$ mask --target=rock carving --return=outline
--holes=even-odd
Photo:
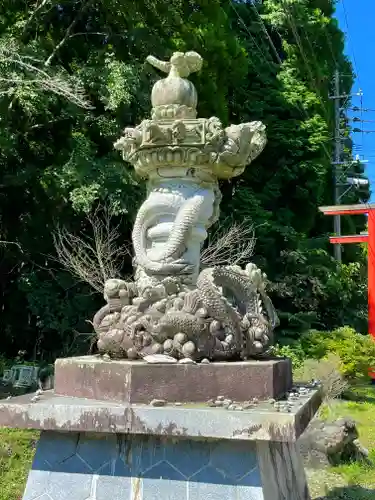
[[[195,52],[175,52],[167,63],[149,55],[147,62],[168,75],[153,86],[151,98],[153,108],[151,117],[134,128],[126,128],[122,137],[114,144],[125,160],[134,166],[136,173],[147,180],[148,194],[137,215],[132,234],[134,253],[135,278],[133,283],[112,278],[105,284],[104,295],[107,304],[96,313],[93,324],[98,337],[98,350],[112,356],[158,362],[170,362],[171,358],[182,361],[223,360],[267,356],[272,345],[273,331],[278,324],[278,318],[265,289],[266,276],[251,262],[244,269],[232,265],[200,269],[200,251],[210,226],[218,219],[221,196],[217,181],[240,175],[248,164],[261,153],[266,143],[265,127],[260,121],[224,127],[218,118],[196,118],[197,93],[193,84],[186,77],[202,68],[202,58]]]

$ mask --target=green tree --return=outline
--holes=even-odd
[[[355,247],[345,254],[348,261],[342,269],[333,262],[326,238],[331,222],[318,213],[317,206],[330,203],[332,188],[330,159],[333,130],[333,108],[329,99],[330,83],[336,64],[345,75],[353,73],[344,53],[343,36],[333,18],[333,1],[292,0],[255,2],[185,0],[132,2],[83,0],[38,3],[4,0],[0,8],[0,211],[1,239],[16,244],[0,246],[1,348],[9,357],[26,348],[29,356],[52,358],[70,347],[77,332],[90,333],[89,319],[103,299],[85,283],[79,282],[58,264],[52,235],[57,225],[86,239],[93,233],[86,216],[102,205],[110,206],[114,228],[120,224],[119,243],[128,242],[136,210],[145,190],[112,147],[124,127],[138,122],[149,115],[151,86],[158,74],[143,62],[149,53],[165,59],[175,50],[197,50],[205,59],[203,70],[193,78],[199,93],[199,115],[218,116],[226,123],[261,119],[266,123],[269,141],[265,151],[238,180],[223,184],[222,227],[225,221],[251,218],[257,231],[256,262],[268,272],[274,302],[282,313],[284,337],[295,337],[310,324],[330,329],[344,321],[354,325],[358,321],[356,308],[362,311],[348,262],[360,259]],[[344,289],[347,297],[347,316],[340,315],[341,304],[333,298]],[[132,274],[131,257],[124,258],[122,275]],[[343,80],[343,90],[350,91],[353,78]]]

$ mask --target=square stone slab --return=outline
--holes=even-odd
[[[160,399],[170,402],[204,402],[212,398],[215,399],[219,396],[236,401],[247,401],[253,398],[264,400],[271,398],[278,399],[292,388],[292,373],[291,364],[288,359],[280,359],[259,361],[229,362],[202,364],[148,364],[142,361],[106,360],[98,356],[84,356],[57,360],[55,364],[55,394],[64,396],[131,403],[149,403],[154,399]]]
[[[102,433],[135,434],[192,438],[200,438],[257,441],[295,442],[304,430],[321,404],[321,391],[311,388],[288,408],[284,407],[278,410],[269,402],[259,403],[256,407],[239,411],[226,409],[222,407],[209,407],[206,403],[184,404],[177,407],[173,403],[160,408],[148,405],[120,403],[62,396],[57,396],[51,391],[47,391],[36,397],[30,394],[13,398],[9,400],[0,400],[0,427],[23,428],[58,431]]]

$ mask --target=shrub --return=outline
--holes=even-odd
[[[294,344],[281,346],[278,344],[276,344],[273,349],[273,354],[278,357],[285,357],[290,359],[292,363],[293,371],[301,367],[306,357],[306,356],[302,348],[300,343],[292,343]]]
[[[325,358],[319,360],[315,359],[306,359],[300,367],[294,373],[294,379],[298,382],[309,382],[313,380],[319,380],[322,385],[323,397],[326,402],[341,396],[348,387],[348,383],[345,379],[343,374],[340,372],[342,363],[340,357],[330,352]]]
[[[348,379],[367,377],[369,368],[375,366],[375,343],[369,335],[363,335],[358,333],[350,327],[343,327],[330,332],[311,331],[301,339],[301,346],[303,350],[308,358],[320,359],[325,357],[330,353],[337,355],[340,359],[340,372]]]
[[[7,359],[1,355],[0,356],[0,376],[1,378],[5,370],[9,368],[11,363],[10,360]]]

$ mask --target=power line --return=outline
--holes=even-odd
[[[293,25],[290,21],[290,15],[289,16],[284,7],[284,0],[281,0],[282,6],[287,18],[288,18],[289,24],[293,32],[294,37],[298,46],[307,68],[310,73],[311,77],[311,83],[317,92],[320,99],[322,99],[320,94],[318,90],[314,84],[314,79],[312,74],[310,70],[310,67],[306,59],[305,55],[301,46],[299,36],[298,38],[298,33],[295,32]],[[324,143],[323,143],[322,146],[329,161],[331,161],[331,155]],[[299,105],[300,109],[305,113],[306,117],[310,120],[311,118],[306,111],[302,105]],[[326,114],[327,123],[329,122],[328,118],[328,114],[326,109],[320,100],[321,105]],[[290,10],[289,13],[290,14]]]
[[[318,76],[322,80],[323,80],[318,61],[316,57],[314,48],[309,36],[307,30],[302,28],[305,36],[305,38],[310,48],[311,52],[311,57],[313,60],[315,64],[315,68],[317,71]],[[338,67],[336,61],[336,59],[333,52],[333,48],[326,31],[324,28],[324,31],[327,37],[331,51],[331,52],[335,66],[333,67],[337,68]],[[292,10],[293,8],[294,13],[297,13],[296,9],[296,5],[293,3],[291,6]],[[318,86],[316,86],[316,89],[319,94],[320,98],[322,99]],[[294,24],[297,33],[298,33],[296,25]],[[292,19],[294,21],[293,16]]]
[[[282,61],[275,46],[262,18],[261,17],[256,7],[252,2],[251,5],[256,14],[259,19],[262,29],[265,34],[270,45],[280,65],[281,63],[282,65]]]
[[[313,75],[301,42],[294,20],[288,5],[285,2],[285,0],[281,0],[281,5],[283,9],[289,24],[294,36],[296,42],[301,54],[310,77],[310,82],[316,92],[319,99],[320,104],[326,116],[326,120],[328,121],[328,117],[329,115],[327,110],[322,101],[322,97],[319,90],[314,82],[314,77]]]
[[[351,37],[351,32],[349,26],[348,14],[346,9],[345,0],[342,0],[342,6],[346,27],[346,31],[348,42],[350,45],[352,54],[352,58],[356,75],[356,79],[357,79],[360,86],[362,86],[358,67],[353,43]],[[370,111],[363,108],[363,95],[362,91],[359,92],[360,98],[360,107],[356,106],[348,109],[350,110],[360,112],[361,120],[352,120],[357,121],[366,122],[363,119],[363,113]],[[354,128],[353,132],[361,132],[361,139],[362,145],[354,149],[362,149],[364,141],[364,133],[373,133],[370,131],[366,131],[362,129],[356,130]]]
[[[256,42],[254,37],[248,29],[244,21],[237,10],[231,1],[231,6],[238,19],[249,35],[250,36],[262,57],[262,58],[273,71],[274,67],[270,63]],[[309,121],[312,119],[307,112],[303,106],[300,102],[296,101],[296,107],[298,107],[302,114],[304,114]],[[329,162],[331,162],[331,154],[324,143],[320,144]],[[269,42],[272,46],[273,50],[277,52],[277,50],[273,43],[272,39],[267,37]],[[274,172],[269,180],[270,180],[277,175],[278,171]],[[260,20],[263,24],[266,31],[267,31],[263,21],[259,15]],[[277,58],[280,59],[282,65],[281,58]],[[281,39],[281,35],[279,34],[279,35]],[[251,6],[255,7],[254,5]]]
[[[327,39],[328,44],[334,63],[334,64],[337,69],[338,65],[337,60],[335,56],[332,44],[328,34],[328,27],[326,26],[325,25],[323,30]]]
[[[270,61],[266,58],[264,53],[257,43],[254,36],[252,34],[248,28],[246,24],[240,15],[237,9],[234,5],[234,4],[233,0],[230,4],[232,8],[238,19],[243,26],[250,37],[251,38],[259,53],[261,55],[263,59],[274,72],[274,67],[272,66]],[[271,62],[274,64],[274,61]]]
[[[367,176],[363,177],[355,172],[349,173],[356,161],[362,163],[367,163],[367,161],[360,161],[358,156],[356,160],[342,161],[343,141],[348,138],[341,135],[341,101],[350,97],[346,95],[341,95],[340,88],[340,74],[337,68],[335,73],[334,84],[334,95],[329,97],[334,100],[335,106],[335,134],[334,138],[335,144],[335,157],[332,163],[334,190],[334,204],[338,205],[344,196],[348,194],[353,188],[370,184],[370,178]],[[334,235],[341,236],[341,215],[334,215]],[[342,249],[341,244],[334,244],[334,252],[335,258],[340,262],[342,258]],[[357,118],[358,122],[362,120]],[[363,132],[359,128],[358,131]],[[354,133],[357,130],[353,129]]]
[[[340,188],[338,184],[337,173],[338,175],[338,168],[337,164],[341,161],[342,144],[340,134],[340,77],[338,69],[335,70],[335,93],[334,97],[335,115],[335,155],[333,165],[334,202],[334,205],[338,204],[340,197]],[[334,232],[336,236],[341,236],[341,219],[340,215],[334,215]],[[340,263],[342,259],[342,248],[339,244],[334,246],[335,257]]]
[[[354,66],[356,74],[356,76],[361,87],[361,85],[360,78],[357,64],[354,49],[354,45],[351,40],[349,25],[347,12],[345,4],[345,0],[342,0],[342,3],[344,18],[347,30],[347,34],[348,40],[349,41],[352,48],[352,54]]]
[[[311,70],[302,46],[298,33],[296,32],[295,25],[289,15],[285,12],[297,43],[299,49],[309,72],[311,76],[311,82],[319,97],[322,108],[327,115],[327,110],[321,102],[322,98],[319,91],[314,84],[314,78],[311,72]],[[252,40],[263,60],[274,70],[274,68],[271,64],[268,58],[266,58],[264,53],[260,47],[236,8],[232,2],[231,6],[239,21],[246,31]],[[256,12],[256,14],[259,19],[262,26],[262,30],[266,37],[274,53],[277,54],[277,59],[281,65],[282,63],[281,59],[279,56],[276,48],[261,17],[255,6],[253,4],[252,7]],[[301,104],[297,102],[296,104],[305,115],[308,120],[312,119]],[[324,144],[321,145],[328,159],[331,161],[331,155]],[[310,47],[313,52],[313,48],[309,40]],[[326,115],[327,120],[328,122],[328,118]],[[315,60],[317,64],[316,58]]]
[[[375,112],[375,109],[365,108],[361,108],[357,106],[353,106],[355,107],[348,108],[348,110],[359,112],[361,111],[366,112]]]
[[[285,5],[284,0],[281,0],[287,18],[296,42],[309,74],[311,83],[315,90],[320,101],[320,103],[328,121],[328,112],[322,101],[322,97],[319,90],[314,83],[314,78],[301,42],[293,17],[288,14],[285,10]],[[335,102],[336,115],[335,126],[335,163],[340,163],[336,160],[340,160],[342,152],[342,139],[340,135],[341,110],[340,103],[340,98],[350,99],[350,96],[340,96],[337,87],[334,95],[338,97]],[[353,177],[352,182],[348,184],[349,178],[344,185],[349,186],[342,194],[340,189],[341,185],[339,181],[337,165],[333,165],[335,177],[335,203],[338,203],[355,185],[355,181],[361,178]],[[261,23],[263,32],[266,36],[275,54],[277,54],[277,60],[282,64],[281,60],[270,36],[256,7],[252,4]],[[341,235],[341,220],[339,215],[335,222],[335,234]],[[312,56],[318,68],[318,65],[310,39],[306,32],[306,39],[312,52]],[[254,41],[255,41],[237,10],[233,8],[244,27]],[[341,245],[335,245],[335,253],[339,260],[341,260]],[[333,49],[326,31],[325,31],[332,56],[334,61],[336,61],[334,54]],[[352,164],[349,163],[347,168],[340,172],[341,179],[348,172]],[[297,103],[298,106],[308,119],[311,119],[304,107]],[[326,147],[322,145],[327,156],[331,161],[331,156]],[[361,91],[361,106],[359,110],[363,110],[362,93]],[[265,59],[263,52],[261,56]],[[260,52],[258,45],[256,45]]]

